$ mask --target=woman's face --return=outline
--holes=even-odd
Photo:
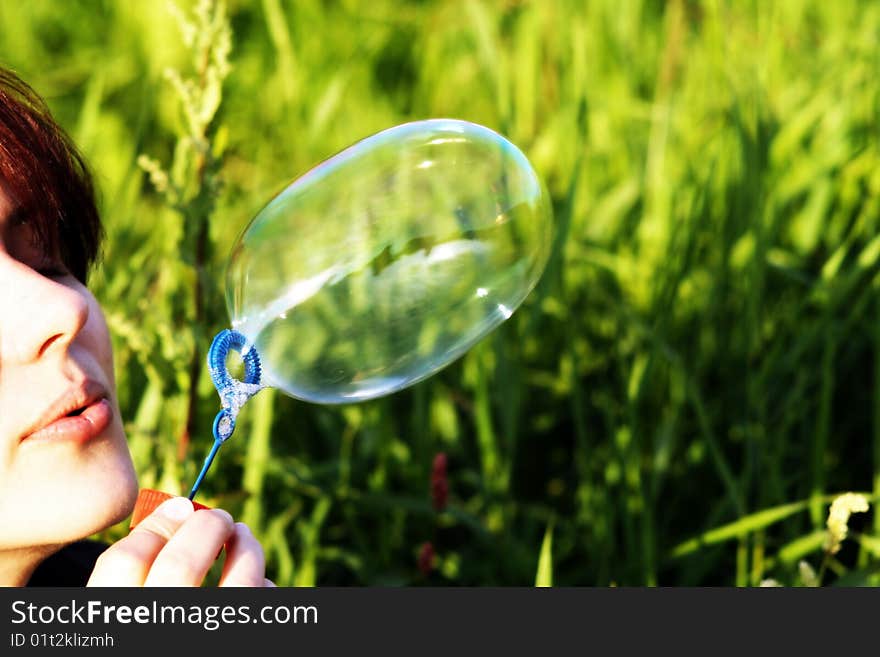
[[[107,327],[97,301],[86,287],[69,274],[58,260],[37,247],[25,214],[15,205],[0,181],[0,550],[58,545],[82,538],[124,519],[130,513],[137,493],[137,484],[123,429],[116,395],[111,347]]]

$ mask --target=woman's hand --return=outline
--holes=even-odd
[[[109,547],[98,559],[87,586],[200,586],[224,545],[228,553],[218,586],[249,586],[253,587],[274,586],[265,576],[265,562],[262,548],[244,523],[235,523],[228,513],[220,509],[194,511],[192,503],[187,498],[177,497],[163,502],[152,514],[145,518],[124,538]]]

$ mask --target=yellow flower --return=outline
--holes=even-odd
[[[799,577],[803,586],[810,587],[816,587],[820,585],[819,579],[817,574],[811,565],[806,560],[800,560],[798,564]]]
[[[865,512],[869,510],[869,503],[867,497],[861,494],[851,493],[845,493],[835,498],[832,502],[826,524],[828,532],[826,538],[824,548],[829,554],[836,554],[840,549],[842,541],[846,538],[848,530],[848,521],[852,513]]]

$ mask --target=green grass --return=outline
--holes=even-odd
[[[268,393],[244,409],[235,437],[222,449],[200,495],[250,522],[267,550],[270,575],[283,584],[528,585],[551,578],[554,585],[755,585],[767,577],[795,583],[801,557],[819,568],[822,529],[831,495],[847,489],[880,496],[880,209],[880,4],[854,2],[597,1],[505,2],[229,2],[234,44],[214,138],[224,143],[223,188],[212,217],[203,314],[193,308],[194,267],[185,258],[183,222],[152,189],[135,161],[142,152],[169,162],[184,124],[163,68],[192,72],[189,57],[162,3],[64,2],[0,3],[0,62],[17,70],[43,94],[96,170],[109,237],[104,265],[92,280],[114,335],[120,396],[141,485],[187,491],[208,448],[217,398],[205,371],[199,377],[194,431],[183,454],[180,445],[187,419],[190,357],[227,323],[220,272],[236,234],[275,191],[322,160],[362,137],[407,120],[445,115],[468,119],[500,131],[527,152],[553,197],[558,234],[542,282],[511,320],[440,375],[390,398],[348,407],[319,407]],[[853,537],[831,563],[824,582],[877,583],[880,513],[853,516]],[[430,506],[430,466],[438,450],[449,454],[450,506],[440,514]],[[427,578],[417,569],[418,548],[430,539],[438,558]]]

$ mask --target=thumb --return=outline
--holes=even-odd
[[[151,514],[145,518],[133,529],[129,535],[112,545],[99,557],[87,586],[142,586],[158,554],[180,527],[194,512],[193,503],[186,498],[177,497],[165,501]]]
[[[194,512],[193,502],[184,497],[174,497],[163,502],[150,515],[145,518],[130,532],[129,537],[136,535],[142,532],[154,535],[162,540],[163,545]]]

